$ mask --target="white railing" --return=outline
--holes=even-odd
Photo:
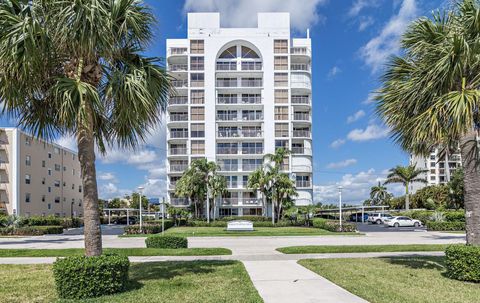
[[[170,148],[169,151],[170,155],[187,155],[187,148],[185,147],[179,147],[177,148]]]
[[[188,88],[188,80],[174,80],[170,83],[172,83],[173,87],[178,88]]]
[[[242,171],[253,171],[261,167],[263,165],[261,164],[243,164],[242,167]]]
[[[216,82],[216,86],[219,87],[236,87],[238,86],[238,82],[237,79],[230,79],[228,80],[217,80]]]
[[[262,87],[263,83],[264,82],[260,79],[251,80],[245,79],[241,79],[241,87]]]
[[[188,97],[186,96],[176,96],[174,97],[170,97],[168,101],[168,104],[171,105],[183,105],[188,104]]]
[[[190,204],[188,198],[172,198],[170,199],[171,205],[176,206],[188,206]]]
[[[225,198],[220,200],[222,205],[261,205],[262,203],[262,199],[256,198]]]
[[[312,150],[310,148],[302,147],[292,147],[291,152],[294,155],[310,155],[312,154]]]
[[[236,121],[238,120],[238,116],[237,113],[223,114],[218,114],[217,112],[217,117],[215,118],[219,121]]]
[[[291,67],[290,67],[292,71],[310,71],[310,66],[307,64],[291,64]]]
[[[170,171],[173,172],[182,172],[188,168],[188,165],[186,164],[171,164],[170,167]]]
[[[241,148],[242,154],[263,154],[263,147],[243,147]]]
[[[219,170],[222,171],[238,171],[239,166],[237,165],[239,164],[220,164],[219,166]]]
[[[311,83],[307,81],[291,81],[291,87],[294,88],[300,88],[311,89]]]
[[[188,114],[180,114],[170,113],[169,118],[170,118],[170,122],[187,121],[188,121]]]
[[[239,98],[236,96],[228,96],[226,97],[218,97],[217,100],[217,104],[237,104]]]
[[[293,137],[298,138],[309,138],[311,136],[311,132],[310,131],[302,130],[293,130]]]
[[[296,180],[296,187],[299,188],[309,188],[311,187],[311,183],[310,181],[302,180]]]
[[[217,132],[217,136],[221,138],[225,137],[226,138],[244,137],[249,138],[253,138],[262,137],[263,133],[263,131],[259,130],[236,130],[238,131],[232,130],[227,130],[223,131],[221,130]]]
[[[293,115],[293,120],[296,121],[310,121],[310,114],[305,112],[295,112]]]
[[[294,104],[310,104],[310,98],[307,96],[292,96],[291,99],[291,103]]]
[[[310,56],[311,54],[311,50],[306,47],[292,47],[290,51],[291,54],[294,55],[305,55]]]
[[[217,147],[217,154],[227,155],[232,154],[238,154],[238,147]]]
[[[171,47],[169,50],[169,54],[172,55],[187,55],[187,48]]]
[[[170,134],[170,138],[188,138],[188,131],[171,131]]]
[[[204,85],[204,81],[202,80],[198,81],[200,80],[192,80],[191,83],[191,87],[203,87]]]
[[[171,71],[187,71],[188,69],[188,65],[186,64],[169,64],[168,66],[168,70]]]

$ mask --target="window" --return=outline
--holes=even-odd
[[[191,93],[191,104],[204,104],[204,91],[202,90],[192,90]]]
[[[204,70],[204,57],[191,57],[190,60],[190,69],[193,70]]]
[[[274,119],[277,120],[288,120],[288,107],[284,106],[276,106],[274,110],[275,115]]]
[[[248,58],[255,59],[259,58],[258,54],[254,51],[248,47],[244,46],[242,46],[241,49],[242,54],[241,55],[242,58]]]
[[[284,87],[288,86],[288,74],[286,73],[275,73],[274,76],[274,86],[277,87]]]
[[[60,197],[55,197],[54,202],[56,203],[60,203]]]
[[[48,158],[51,159],[52,157],[52,155],[49,151],[48,156]]]
[[[63,166],[63,170],[65,173],[66,169],[66,166]]]
[[[253,171],[261,167],[263,163],[263,159],[243,159],[242,162],[242,167],[243,171]]]
[[[75,169],[72,169],[72,175],[75,175]]]
[[[191,76],[191,86],[194,87],[203,87],[204,85],[204,74],[202,73],[192,73]]]
[[[51,204],[50,203],[47,205],[49,210],[51,209]]]
[[[50,194],[51,190],[51,188],[52,187],[48,186],[47,190]]]
[[[72,185],[72,190],[76,189],[75,188],[75,185],[73,183]]]
[[[75,160],[76,158],[75,154],[72,154],[72,160],[76,161]]]
[[[236,53],[237,51],[237,47],[235,46],[231,46],[233,47],[230,47],[224,51],[222,53],[219,57],[221,59],[233,59],[237,57]]]
[[[42,195],[41,201],[44,202],[45,202],[46,198],[45,195]]]
[[[26,137],[25,140],[25,145],[30,146],[31,144],[31,138],[30,137]]]
[[[204,154],[205,152],[205,141],[201,140],[203,141],[191,141],[191,150],[192,154]]]
[[[286,56],[275,56],[274,61],[274,70],[288,70],[288,57]]]
[[[205,118],[205,109],[202,107],[192,107],[191,110],[191,120],[195,121],[204,120]]]
[[[78,190],[80,194],[82,191],[82,187],[83,186],[79,185],[79,190]]]
[[[60,154],[60,149],[58,147],[54,147],[54,153],[56,154]]]
[[[203,124],[191,124],[191,136],[192,138],[205,137],[205,125]]]
[[[56,187],[60,187],[60,181],[59,180],[55,180],[54,182],[54,186]]]
[[[45,160],[42,160],[42,167],[46,167],[46,163]]]
[[[52,175],[52,170],[50,169],[48,169],[48,175]]]
[[[283,53],[288,53],[288,40],[274,40],[274,53],[280,53],[285,54]]]
[[[306,175],[302,175],[298,176],[297,174],[296,179],[296,187],[310,187],[310,176]]]
[[[30,193],[26,193],[25,196],[25,201],[26,203],[30,203],[31,201],[31,194]]]
[[[190,53],[193,54],[203,54],[204,52],[204,41],[202,40],[191,40],[190,43]]]
[[[42,178],[42,185],[46,185],[45,184],[46,179],[44,178]]]
[[[288,148],[288,140],[275,140],[275,149],[283,148],[286,149]]]
[[[275,90],[274,95],[275,104],[276,103],[288,103],[288,90],[284,89],[280,90]]]
[[[25,161],[25,165],[27,166],[31,166],[31,157],[28,155],[27,154]]]
[[[242,145],[242,154],[262,154],[263,152],[263,143],[261,142],[243,142]]]
[[[238,184],[238,176],[225,176],[225,178],[227,182],[227,187],[230,188],[237,188]]]
[[[54,167],[55,171],[60,171],[61,169],[61,165],[59,164],[55,164]]]
[[[288,123],[275,123],[275,137],[288,137],[289,135],[289,127]]]
[[[26,174],[25,177],[25,184],[31,184],[31,176],[30,174]]]

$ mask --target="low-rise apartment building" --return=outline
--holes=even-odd
[[[80,164],[76,153],[59,145],[35,138],[17,128],[0,128],[0,212],[25,216],[36,215],[53,215],[65,217],[83,215],[82,198],[82,182],[80,174]]]

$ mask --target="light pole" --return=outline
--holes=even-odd
[[[339,211],[340,215],[339,217],[340,231],[344,230],[343,229],[342,224],[342,191],[343,187],[342,186],[338,186],[339,200]]]
[[[143,231],[142,224],[143,223],[142,218],[142,192],[144,188],[145,187],[140,186],[138,187],[139,195],[139,219],[140,219],[139,223],[139,227],[141,232]]]

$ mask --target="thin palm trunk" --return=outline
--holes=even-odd
[[[466,240],[467,244],[480,245],[480,171],[478,163],[478,154],[476,158],[474,154],[478,153],[478,145],[475,131],[472,131],[463,138],[461,144],[462,159],[464,170],[464,199],[466,223]]]
[[[84,125],[79,130],[77,134],[78,154],[82,176],[83,198],[84,218],[85,254],[88,256],[97,256],[102,254],[102,246],[100,222],[100,217],[99,213],[95,161],[95,142],[93,134],[92,119],[92,113],[88,103],[84,103],[87,119]]]
[[[407,212],[409,209],[410,204],[409,197],[410,199],[409,194],[409,183],[407,182],[405,186],[406,186],[406,190],[405,203],[405,208]]]

